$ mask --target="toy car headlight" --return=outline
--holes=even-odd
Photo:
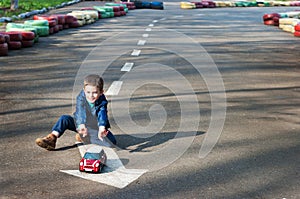
[[[99,165],[98,161],[95,166],[96,167],[100,166]]]
[[[83,166],[83,162],[81,160],[80,165],[81,166]]]

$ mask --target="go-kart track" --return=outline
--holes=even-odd
[[[94,23],[77,28],[67,29],[46,37],[40,37],[33,47],[9,51],[8,56],[0,56],[1,84],[0,136],[1,142],[0,199],[23,198],[117,198],[260,198],[297,199],[300,194],[300,77],[300,38],[281,30],[275,26],[264,25],[262,16],[267,13],[282,13],[299,10],[299,7],[282,6],[272,7],[229,7],[201,9],[180,9],[180,2],[164,2],[164,9],[131,9],[126,16],[102,19]],[[89,73],[98,73],[104,77],[106,94],[109,101],[109,116],[112,130],[118,141],[117,146],[105,149],[108,161],[101,174],[79,172],[79,163],[86,146],[76,142],[74,132],[67,132],[58,140],[55,151],[47,151],[35,145],[35,138],[47,135],[60,115],[73,113],[75,96],[81,88],[82,78]],[[67,7],[49,11],[53,14],[65,13],[84,7],[105,4],[99,1],[85,1]]]

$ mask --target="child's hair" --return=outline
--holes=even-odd
[[[92,74],[87,76],[86,76],[84,80],[84,89],[87,85],[94,86],[96,86],[102,93],[104,84],[103,78],[98,75]]]

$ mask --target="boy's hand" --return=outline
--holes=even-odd
[[[88,131],[84,124],[80,124],[82,125],[79,125],[78,130],[77,128],[78,133],[82,135],[84,137],[88,135]]]
[[[105,127],[106,126],[99,126],[98,137],[99,139],[103,141],[103,136],[104,138],[107,134],[107,131]]]

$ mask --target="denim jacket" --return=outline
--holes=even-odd
[[[74,117],[77,129],[80,124],[84,124],[87,126],[91,126],[89,125],[96,126],[105,126],[106,128],[110,128],[110,125],[108,120],[107,111],[107,106],[108,102],[104,94],[103,94],[95,101],[95,105],[93,108],[91,107],[86,99],[84,91],[82,90],[78,95],[76,99],[76,112],[74,113]]]

